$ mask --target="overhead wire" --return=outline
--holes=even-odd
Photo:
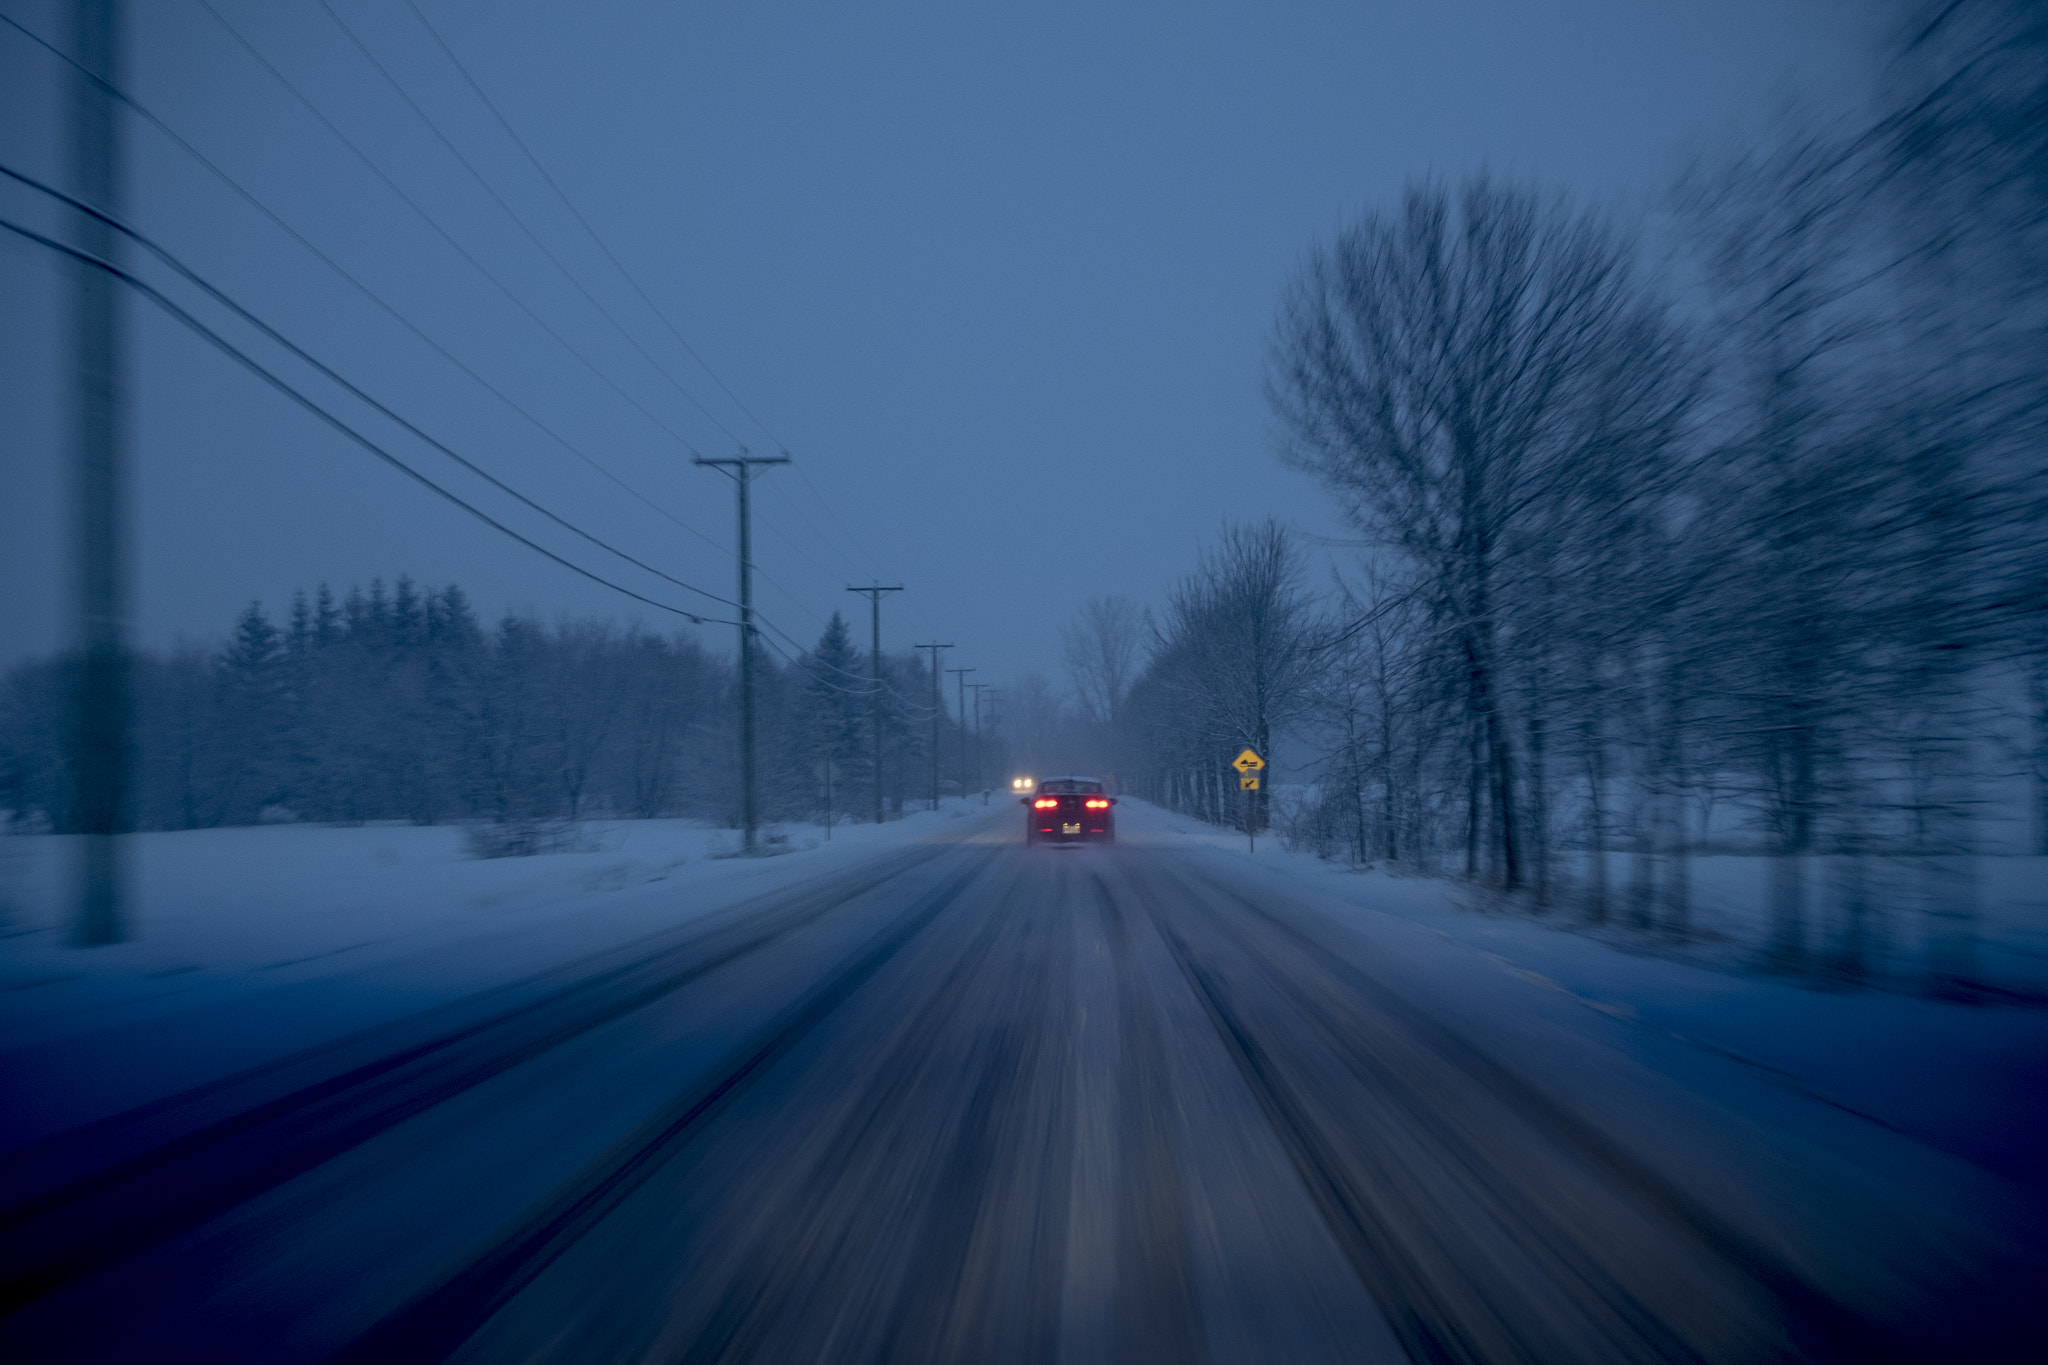
[[[405,0],[408,9],[475,95],[622,278],[681,347],[732,402],[784,455],[789,453],[786,445],[778,438],[702,356],[622,262],[547,169],[414,0]]]
[[[361,55],[521,232],[661,377],[734,442],[743,446],[740,438],[683,385],[665,370],[525,222],[332,6],[328,0],[314,0]],[[749,418],[786,454],[786,448],[708,364],[624,266],[509,123],[417,7],[412,10],[447,57],[584,230],[675,339]],[[814,536],[844,554],[791,500],[790,505]],[[760,575],[807,615],[820,620],[795,595],[765,574]],[[792,539],[764,519],[763,524],[823,571],[830,573]],[[798,475],[836,522],[837,517],[799,466]],[[211,10],[210,0],[197,0]]]
[[[500,209],[556,269],[641,357],[655,372],[737,445],[744,445],[739,436],[659,363],[603,303],[590,291],[495,188],[337,12],[327,0],[314,0],[370,65]]]
[[[512,411],[591,469],[671,523],[713,549],[729,554],[728,549],[667,509],[565,437],[461,359],[318,246],[152,110],[126,92],[109,83],[46,40],[2,12],[0,20],[93,82],[161,134],[368,300]]]
[[[661,366],[512,208],[334,8],[329,0],[314,0],[366,60],[477,183],[555,267],[669,383],[732,440],[743,445],[740,437],[708,410],[700,400]],[[408,7],[478,98],[611,264],[673,337],[727,395],[786,455],[781,442],[709,365],[627,269],[567,195],[417,6],[408,3]],[[822,625],[824,621],[799,598],[756,564],[755,573],[796,608]],[[794,539],[764,517],[762,524],[821,572],[832,573]],[[813,535],[827,545],[833,544],[792,500],[789,504]],[[816,492],[806,475],[803,481]]]
[[[0,13],[0,19],[25,37],[89,78],[157,129],[338,275],[516,413],[600,474],[683,530],[712,547],[723,549],[599,463],[517,403],[383,299],[208,158],[186,138],[138,101],[74,60],[54,45],[9,16]],[[195,0],[214,20],[233,39],[416,215],[500,292],[546,332],[553,340],[681,446],[694,452],[695,446],[627,393],[570,343],[465,248],[301,91],[207,0]],[[676,579],[575,526],[459,455],[395,413],[290,342],[223,294],[184,268],[181,263],[155,244],[119,224],[115,225],[327,377],[477,475],[567,529],[637,567],[675,585],[728,607],[734,605],[730,600]],[[680,344],[746,416],[787,453],[768,426],[756,416],[695,349],[625,267],[513,128],[412,0],[406,0],[416,17],[556,195],[621,275]],[[501,198],[324,0],[317,0],[356,47],[555,266],[631,342],[634,340]],[[872,565],[878,565],[799,464],[794,466],[803,484],[846,538],[858,555],[848,555],[804,513],[803,508],[785,490],[782,495],[808,531],[851,563],[863,557]],[[829,573],[825,566],[773,523],[763,523],[816,568]],[[729,436],[739,439],[671,376],[663,376]],[[792,593],[756,567],[756,573],[814,620],[818,618]],[[933,708],[903,696],[892,685],[889,690],[901,704],[925,713]],[[697,620],[709,620],[618,588],[637,599]],[[779,627],[773,627],[800,650],[804,647]],[[597,578],[575,565],[576,572]],[[245,363],[252,363],[237,352],[232,352]],[[640,346],[642,356],[655,364]],[[522,543],[533,544],[511,532]],[[541,551],[566,565],[550,552]]]
[[[742,399],[687,338],[585,216],[435,26],[414,0],[404,0],[408,9],[491,116],[615,270],[671,336],[737,408],[784,454],[791,454],[787,445]],[[797,464],[794,472],[856,551],[851,556],[814,526],[791,499],[791,506],[814,535],[845,557],[851,566],[865,560],[867,569],[881,575],[882,567],[835,511],[801,465]]]
[[[789,633],[756,610],[753,614],[757,639],[771,648],[792,666],[808,671],[820,683],[850,695],[874,697],[876,681],[870,676],[819,660]],[[882,692],[903,708],[922,716],[944,711],[943,706],[937,708],[907,697],[886,676],[881,680]],[[813,671],[819,665],[854,680],[859,686],[851,688],[839,686]],[[779,636],[798,652],[794,656],[775,637]],[[773,634],[761,633],[761,626]]]
[[[0,175],[36,190],[100,222],[140,246],[179,275],[346,392],[465,469],[565,529],[639,569],[721,605],[737,606],[727,599],[672,576],[644,562],[570,522],[493,475],[348,380],[198,274],[175,255],[129,225],[96,208],[17,169],[0,162]]]
[[[756,610],[753,615],[756,626],[765,628],[780,636],[798,651],[798,657],[793,657],[768,635],[758,635],[762,640],[772,646],[794,665],[802,667],[804,657],[809,657],[815,662],[862,684],[860,695],[874,695],[874,680],[870,676],[817,660],[809,651],[786,630],[775,624]],[[883,691],[901,706],[923,715],[930,715],[937,708],[906,696],[885,676],[882,680]]]
[[[210,15],[212,19],[408,207],[475,270],[598,379],[685,450],[693,455],[699,453],[695,445],[632,395],[594,363],[487,268],[324,113],[295,84],[207,0],[191,0]]]
[[[807,551],[799,541],[790,536],[772,522],[763,521],[762,525],[813,567],[830,579],[840,576]],[[823,626],[824,619],[806,611]]]
[[[803,657],[790,655],[784,647],[770,636],[757,637],[791,666],[809,673],[812,679],[820,685],[846,695],[872,697],[873,690],[871,685],[861,688],[844,687],[814,672]]]
[[[820,530],[790,493],[778,486],[777,492],[792,512],[816,541],[827,546],[844,561],[846,565],[857,570],[857,575],[870,570],[861,568],[857,557],[847,554],[843,548]],[[811,486],[800,465],[792,461],[792,469],[800,476],[807,488]],[[813,564],[831,575],[832,571],[827,570],[813,558],[806,554]],[[879,566],[873,566],[872,570],[878,577],[881,573]]]
[[[756,610],[754,616],[757,625],[764,627],[780,636],[801,654],[807,654],[811,651],[787,631]],[[864,674],[860,674],[833,664],[825,664],[825,666],[845,675],[866,683],[872,681]]]
[[[575,573],[634,600],[700,624],[734,624],[683,609],[636,592],[562,556],[513,529],[419,471],[327,409],[221,335],[142,278],[109,261],[70,246],[22,224],[0,216],[0,228],[121,281],[307,412],[389,465],[493,529]]]
[[[828,517],[841,531],[857,552],[857,557],[866,560],[869,570],[881,576],[890,576],[845,523],[805,472],[801,464],[794,464],[793,467],[800,480],[818,502]],[[853,563],[855,557],[849,557],[849,563]]]

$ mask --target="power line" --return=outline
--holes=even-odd
[[[620,321],[592,294],[497,191],[326,0],[315,0],[353,45],[494,202],[548,260],[663,379],[744,450],[739,437],[645,350]],[[787,447],[705,361],[581,213],[423,14],[408,0],[408,7],[507,134],[603,254],[666,329],[701,368],[787,457]],[[864,558],[870,566],[879,567],[800,467],[797,475],[858,552],[846,558],[852,567]],[[792,499],[791,508],[819,540],[831,545],[831,539],[821,534]]]
[[[364,449],[485,524],[569,570],[642,603],[685,618],[697,624],[734,624],[703,616],[642,595],[573,562],[510,528],[411,466],[325,408],[206,325],[147,282],[116,265],[72,247],[8,219],[0,218],[0,228],[123,281],[166,313],[273,388]]]
[[[462,258],[574,358],[648,420],[693,455],[698,453],[694,445],[641,403],[558,332],[474,256],[408,194],[213,6],[210,0],[195,0],[229,35],[385,185]]]
[[[790,454],[788,447],[742,399],[691,343],[626,266],[571,199],[414,0],[404,0],[408,8],[481,103],[621,277],[680,346],[731,401],[784,454]],[[868,568],[879,573],[881,566],[840,518],[799,464],[794,471],[857,552],[848,561],[865,560]]]
[[[858,557],[866,560],[872,570],[879,572],[882,567],[873,555],[867,551],[858,538],[838,515],[831,504],[809,479],[802,466],[798,464],[795,469],[800,481],[818,502],[828,517],[846,536],[848,541],[858,553]]]
[[[370,301],[510,409],[607,480],[695,538],[716,549],[722,547],[629,484],[510,397],[405,316],[278,214],[147,106],[80,65],[71,56],[9,16],[0,13],[0,20],[60,61],[72,67],[160,131],[179,148]],[[206,0],[195,0],[240,46],[431,229],[554,340],[641,413],[686,449],[694,449],[689,442],[636,401],[533,311],[414,200],[238,30]],[[163,248],[141,237],[123,225],[116,225],[170,265],[336,383],[474,473],[579,536],[659,578],[724,605],[732,605],[728,600],[676,579],[584,531],[514,490],[387,408],[292,343],[192,272]],[[677,340],[747,415],[774,441],[776,437],[701,357],[625,268],[509,124],[417,8],[413,6],[415,14],[516,143],[605,255]],[[806,488],[855,549],[857,556],[875,562],[799,464],[795,469]],[[444,143],[448,140],[411,99],[340,18],[321,0],[329,15]],[[853,562],[856,556],[845,556],[841,547],[819,529],[792,498],[788,506],[815,538]],[[534,235],[451,143],[449,149],[531,239]],[[771,523],[763,523],[818,570],[830,572],[796,540]],[[821,620],[781,583],[763,572],[762,578],[807,616]],[[901,695],[892,685],[886,689],[903,707],[920,712],[932,709]],[[555,266],[581,290],[581,286],[553,254],[548,253]],[[56,192],[26,177],[15,177],[50,194]],[[799,649],[803,648],[791,635],[769,624]],[[545,253],[548,249],[534,237],[535,242]],[[676,386],[695,403],[694,396]],[[720,424],[720,429],[731,435],[730,429]],[[619,322],[606,314],[616,328]],[[604,311],[594,298],[592,304]],[[81,204],[82,211],[93,212]]]
[[[3,13],[0,20],[87,78],[167,137],[170,141],[362,295],[511,410],[593,470],[668,521],[710,547],[725,552],[725,548],[659,504],[537,417],[439,342],[324,251],[149,108],[80,65],[66,53]]]
[[[870,694],[869,689],[865,687],[856,689],[841,686],[815,672],[801,654],[792,656],[784,646],[766,634],[756,637],[786,661],[789,665],[809,673],[813,681],[832,690],[846,695],[864,697]]]
[[[738,436],[663,367],[569,269],[495,189],[326,0],[315,0],[348,40],[493,201],[562,275],[648,364],[654,371],[736,444],[743,444]]]
[[[507,119],[413,0],[405,0],[407,7],[504,131],[614,268],[685,351],[739,409],[784,455],[790,454],[786,446],[740,398],[685,337],[602,238]]]
[[[784,498],[789,508],[815,540],[828,547],[850,567],[858,568],[861,560],[866,558],[869,565],[878,571],[880,567],[863,553],[859,555],[849,555],[843,547],[821,531],[791,494],[785,489],[779,488],[780,495]],[[795,465],[794,470],[807,487],[817,496],[815,489],[809,482],[801,465]]]
[[[788,663],[807,672],[822,685],[844,694],[865,697],[874,695],[874,687],[863,677],[839,666],[820,661],[787,632],[767,621],[757,612],[754,619],[757,625],[765,626],[788,642],[787,647],[767,634],[757,634],[756,638],[770,647]],[[910,700],[884,679],[882,694],[893,699],[906,710],[922,714],[932,712],[930,706]],[[815,671],[815,666],[820,664],[834,672],[860,681],[863,685],[856,688],[840,686]],[[799,651],[793,656],[789,648]],[[855,589],[864,593],[869,589]]]
[[[486,178],[331,5],[328,0],[314,0],[345,37],[472,178],[556,269],[662,378],[746,453],[742,439],[660,364],[578,278]],[[712,369],[601,238],[421,12],[408,0],[408,7],[507,134],[622,277],[681,346],[788,459],[788,449]],[[859,545],[801,468],[799,477],[859,551]],[[829,571],[775,526],[763,523],[824,573]],[[831,545],[792,499],[790,506],[815,537]],[[764,573],[762,577],[802,609],[796,598]],[[846,557],[856,568],[855,557]]]
[[[853,688],[841,686],[815,672],[802,655],[791,655],[788,648],[766,635],[757,635],[757,639],[772,649],[788,664],[809,674],[814,682],[848,696],[868,697],[873,695],[871,687]],[[902,704],[905,709],[920,714],[929,714],[932,707],[906,701],[898,691],[885,684],[884,694]]]
[[[802,543],[771,524],[770,529],[790,548],[815,568],[829,577],[838,576],[804,548]]]
[[[360,388],[295,343],[184,264],[180,259],[145,235],[93,207],[0,162],[0,173],[62,202],[100,222],[138,244],[185,279],[333,383],[457,464],[565,529],[647,573],[721,605],[735,605],[728,600],[665,573],[562,518],[460,454]]]
[[[879,683],[882,694],[892,699],[904,710],[921,715],[932,713],[933,707],[908,697],[885,677]],[[757,624],[778,635],[800,654],[815,658],[804,645],[787,631],[768,620],[757,611],[754,618]],[[835,672],[865,684],[858,691],[858,695],[870,695],[877,684],[858,674],[837,665],[823,664]],[[789,658],[788,652],[777,645],[778,652]],[[849,590],[866,593],[871,589],[861,588]]]
[[[768,620],[757,612],[755,616],[756,623],[779,635],[801,654],[815,659],[815,655],[805,646],[787,631]],[[835,664],[823,663],[824,667],[861,683],[860,694],[866,695],[873,691],[874,685],[868,678]],[[929,708],[905,698],[893,685],[884,680],[881,685],[883,691],[905,706],[922,712]],[[869,589],[857,589],[865,593]]]

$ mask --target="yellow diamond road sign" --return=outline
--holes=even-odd
[[[1232,765],[1243,774],[1262,769],[1266,766],[1265,762],[1253,749],[1247,748],[1237,756]]]

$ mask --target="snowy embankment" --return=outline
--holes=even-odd
[[[786,853],[756,860],[734,857],[738,833],[680,819],[589,823],[585,851],[481,860],[469,856],[461,827],[285,825],[132,835],[132,941],[88,951],[66,947],[61,906],[70,841],[57,835],[0,838],[0,1109],[6,1110],[4,1145],[32,1139],[92,1117],[688,922],[737,902],[855,864],[988,814],[978,799],[876,825],[790,826]]]
[[[1368,937],[1410,989],[1430,996],[1449,1020],[1502,1013],[1507,981],[1547,994],[1591,1029],[1671,1075],[1692,1073],[1687,1054],[1733,1062],[1748,1073],[2044,1190],[2048,1181],[2048,1008],[2016,1003],[1954,1004],[1876,990],[1852,992],[1730,968],[1734,953],[1693,957],[1643,936],[1573,930],[1562,913],[1543,920],[1489,910],[1486,900],[1449,880],[1350,870],[1262,838],[1253,853],[1243,836],[1128,799],[1120,810],[1126,840],[1185,850],[1214,876],[1254,896],[1261,887],[1315,906]],[[2003,906],[1985,950],[1992,968],[2008,978],[2034,971],[2048,894],[2048,859],[1991,859],[1986,900]],[[1760,923],[1766,886],[1757,859],[1703,859],[1697,908],[1706,925]]]

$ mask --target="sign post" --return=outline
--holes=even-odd
[[[1266,766],[1265,760],[1255,751],[1247,746],[1231,764],[1240,774],[1240,791],[1245,792],[1257,792],[1261,781],[1257,774]],[[1255,854],[1256,836],[1251,815],[1252,805],[1247,800],[1245,821],[1248,838],[1248,851]]]

